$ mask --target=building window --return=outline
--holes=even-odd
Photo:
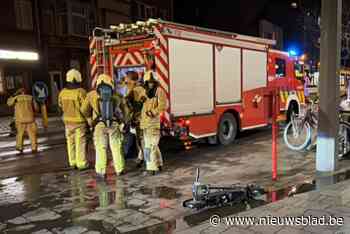
[[[138,18],[141,19],[158,18],[157,9],[157,8],[152,6],[141,3],[137,3],[138,14]]]
[[[152,9],[152,18],[158,18],[157,14],[157,10],[154,6]]]
[[[52,8],[48,9],[45,9],[43,12],[43,16],[44,20],[42,21],[43,27],[43,29],[44,33],[51,34],[55,34],[55,24],[54,13],[54,9]]]
[[[67,35],[68,33],[68,10],[67,5],[65,1],[57,1],[56,9],[57,19],[57,31],[58,35]]]
[[[146,7],[146,18],[152,18],[152,7]]]
[[[33,30],[33,20],[32,3],[28,0],[16,0],[14,1],[15,5],[15,9],[16,23],[17,28],[23,30]]]
[[[138,14],[141,19],[145,19],[146,15],[145,10],[145,5],[141,4],[138,4],[138,6],[139,14]]]
[[[281,78],[286,77],[286,61],[284,59],[276,58],[275,63],[276,72],[276,76],[277,78]]]
[[[60,14],[57,14],[57,26],[58,34],[61,35],[66,35],[68,32],[68,27],[67,14],[63,14],[64,13]]]
[[[272,32],[264,32],[264,36],[262,37],[269,39],[275,39],[272,37],[274,37]]]
[[[83,36],[88,35],[89,25],[89,20],[88,7],[85,5],[81,4],[73,4],[72,7],[72,34],[77,35]]]
[[[159,17],[164,20],[168,19],[168,15],[167,10],[163,9],[162,8],[159,12]]]

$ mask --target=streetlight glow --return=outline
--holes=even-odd
[[[23,60],[32,61],[36,61],[40,58],[39,57],[38,53],[34,52],[24,51],[20,51],[4,50],[0,49],[0,59],[12,59]]]

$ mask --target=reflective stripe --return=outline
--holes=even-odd
[[[66,117],[65,115],[64,120],[64,122],[71,123],[81,123],[85,122],[85,119],[82,117]]]
[[[301,91],[301,102],[304,103],[305,103],[305,96],[303,91]]]
[[[280,95],[281,102],[284,103],[286,102],[286,100],[284,96],[284,92],[282,91],[281,90],[279,95]]]
[[[302,102],[302,96],[301,91],[297,91],[297,94],[299,102]]]
[[[33,96],[25,95],[21,95],[17,97],[17,101],[30,101],[31,102],[33,100],[32,97]]]

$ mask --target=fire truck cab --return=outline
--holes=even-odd
[[[161,115],[163,133],[167,133],[185,140],[192,139],[208,138],[210,142],[217,142],[225,145],[234,141],[238,132],[268,125],[271,119],[272,111],[270,94],[272,90],[278,90],[280,98],[280,111],[289,114],[293,111],[298,112],[301,104],[305,102],[302,83],[296,79],[294,69],[294,61],[287,53],[271,49],[276,41],[186,25],[160,20],[151,19],[146,22],[138,22],[134,24],[113,26],[109,29],[96,28],[90,42],[91,62],[91,85],[93,86],[98,74],[103,72],[112,75],[117,84],[125,76],[125,72],[131,70],[137,71],[142,79],[143,74],[152,71],[168,98],[168,110]]]

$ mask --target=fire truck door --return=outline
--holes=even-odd
[[[266,124],[268,120],[267,115],[265,103],[268,100],[265,100],[264,95],[263,89],[259,88],[261,89],[257,89],[245,92],[243,96],[243,112],[242,125],[242,129],[247,128],[253,128],[253,127]]]
[[[252,128],[260,126],[267,123],[267,115],[265,112],[265,107],[264,90],[266,89],[267,83],[266,75],[267,73],[267,53],[262,51],[257,51],[247,50],[243,49],[242,53],[243,57],[242,63],[243,67],[243,83],[243,110],[242,125],[242,129],[247,128]]]

